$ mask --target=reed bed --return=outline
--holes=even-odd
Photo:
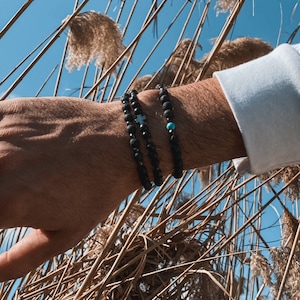
[[[299,299],[300,291],[299,270],[299,237],[300,231],[298,215],[299,181],[300,170],[298,165],[272,171],[259,177],[250,176],[240,177],[235,171],[230,161],[185,172],[180,181],[167,176],[163,185],[148,192],[137,190],[131,195],[105,220],[92,230],[88,236],[72,249],[46,262],[23,278],[0,284],[0,298],[21,300],[30,299],[118,299],[212,299]],[[172,10],[172,1],[107,1],[99,14],[99,2],[86,1],[74,1],[74,11],[60,22],[56,30],[47,35],[7,74],[1,78],[1,85],[7,87],[1,99],[18,92],[18,85],[26,83],[43,58],[47,59],[53,49],[61,55],[32,95],[42,95],[50,91],[55,95],[65,94],[64,82],[80,75],[80,82],[69,94],[98,102],[115,101],[128,88],[142,90],[154,87],[159,82],[171,87],[211,77],[214,71],[229,68],[269,53],[273,49],[270,44],[262,40],[244,37],[232,41],[229,35],[245,1],[182,1],[177,10]],[[201,40],[208,16],[224,13],[228,15],[214,40],[208,53],[202,54]],[[6,249],[24,236],[30,229],[18,228],[0,231],[1,248]],[[10,33],[23,13],[30,11],[33,1],[27,1],[26,5],[21,6],[0,32],[0,38]],[[171,14],[169,23],[160,28],[161,20],[167,13]],[[168,56],[158,61],[161,49],[168,47]],[[145,49],[145,42],[151,37],[155,42]],[[87,4],[92,5],[93,10],[83,11]]]

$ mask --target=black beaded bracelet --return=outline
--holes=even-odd
[[[150,132],[148,126],[146,122],[146,117],[143,113],[142,109],[137,96],[138,92],[136,90],[132,90],[130,93],[130,99],[129,99],[134,111],[136,124],[138,124],[141,131],[141,133],[144,138],[146,142],[146,146],[148,153],[148,154],[153,170],[154,183],[158,186],[162,185],[163,181],[162,171],[161,170],[159,166],[159,161],[158,156],[155,145],[153,144]]]
[[[179,141],[175,134],[176,125],[173,121],[174,114],[173,109],[172,103],[170,101],[169,95],[167,89],[160,85],[156,86],[159,90],[159,98],[162,105],[163,110],[163,114],[167,120],[166,128],[167,128],[169,134],[169,138],[171,149],[171,150],[173,157],[174,169],[173,176],[177,179],[182,177],[183,173],[183,162],[181,154],[180,146],[179,145]]]
[[[150,190],[152,187],[147,171],[147,170],[143,162],[143,156],[140,150],[139,145],[140,145],[139,141],[136,137],[136,128],[133,123],[134,119],[131,113],[131,106],[129,101],[130,97],[130,95],[126,93],[125,93],[121,101],[123,105],[122,109],[124,113],[124,120],[126,121],[127,127],[127,131],[130,137],[130,146],[133,150],[134,158],[137,164],[137,167],[139,178],[143,186],[146,190]]]

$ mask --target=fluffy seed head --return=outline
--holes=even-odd
[[[107,16],[94,11],[90,11],[79,14],[70,23],[68,37],[68,60],[66,66],[72,72],[75,68],[79,68],[95,59],[95,63],[97,67],[101,67],[105,71],[110,68],[110,67],[124,51],[126,47],[122,43],[122,34],[117,23],[115,22]],[[112,71],[115,72],[117,68],[113,68]],[[128,53],[123,56],[127,57]]]
[[[238,1],[236,0],[217,0],[217,2],[215,8],[217,12],[217,13],[221,13],[226,12],[232,9],[236,3]]]

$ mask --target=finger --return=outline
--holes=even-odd
[[[33,229],[30,233],[17,243],[9,250],[0,255],[0,282],[21,277],[37,267],[48,259],[61,252],[66,250],[72,246],[70,243],[70,233],[57,231],[58,232],[45,231],[38,229]]]

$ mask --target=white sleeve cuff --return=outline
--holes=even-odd
[[[235,117],[243,138],[248,157],[234,160],[235,165],[238,171],[242,174],[246,172],[255,174],[259,174],[284,166],[292,165],[300,163],[300,56],[298,51],[300,51],[300,45],[292,46],[283,44],[267,55],[245,64],[226,70],[214,73],[214,75],[219,81]]]

